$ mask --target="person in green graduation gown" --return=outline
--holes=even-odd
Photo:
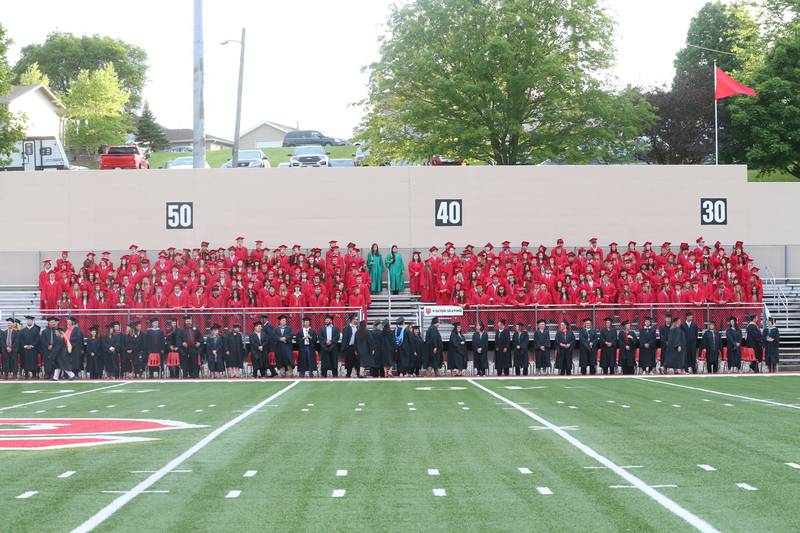
[[[371,246],[370,252],[367,257],[366,263],[371,281],[370,290],[372,294],[380,293],[383,288],[383,275],[385,268],[381,253],[377,244],[373,243]]]
[[[397,245],[393,245],[390,252],[387,256],[385,263],[389,273],[389,287],[392,294],[397,294],[404,290],[404,268],[402,256],[399,254]]]

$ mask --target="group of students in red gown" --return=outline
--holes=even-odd
[[[173,246],[159,252],[156,260],[151,262],[144,250],[133,244],[116,266],[111,260],[109,252],[103,252],[98,261],[93,251],[74,265],[67,250],[54,262],[47,258],[39,275],[40,308],[49,312],[91,310],[170,309],[281,308],[359,308],[365,312],[370,302],[370,277],[359,249],[351,242],[343,253],[334,240],[327,251],[315,248],[304,254],[300,245],[280,245],[273,249],[265,248],[261,240],[255,241],[255,248],[244,247],[244,236],[235,238],[235,244],[227,248],[210,248],[209,242],[202,242],[199,248],[178,250]]]
[[[682,242],[677,253],[673,252],[670,242],[664,242],[657,253],[651,242],[645,242],[641,249],[631,240],[623,251],[612,241],[605,250],[597,245],[597,238],[592,237],[587,246],[571,250],[566,248],[562,238],[551,251],[544,244],[535,249],[525,240],[516,252],[506,240],[499,251],[489,242],[477,254],[473,245],[466,245],[459,254],[452,242],[445,243],[443,252],[433,245],[429,250],[429,256],[423,260],[421,252],[414,251],[408,266],[410,289],[424,301],[445,305],[476,306],[510,306],[514,307],[613,304],[625,305],[648,304],[675,304],[698,305],[709,304],[758,303],[762,301],[763,290],[757,267],[753,265],[741,241],[736,242],[729,254],[719,241],[710,248],[700,236],[694,248]]]

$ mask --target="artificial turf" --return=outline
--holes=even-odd
[[[224,432],[175,468],[187,471],[167,474],[147,489],[170,492],[139,494],[98,526],[97,531],[519,531],[690,531],[696,528],[636,488],[609,488],[630,483],[549,428],[478,386],[486,387],[567,433],[617,465],[639,467],[626,470],[649,485],[677,485],[654,489],[720,531],[798,531],[800,522],[795,503],[800,497],[800,471],[785,464],[800,462],[800,394],[800,376],[718,378],[542,379],[302,381]],[[120,496],[101,491],[128,491],[150,475],[133,470],[159,470],[214,430],[293,383],[289,380],[201,383],[133,382],[97,391],[107,383],[0,383],[0,417],[98,417],[170,419],[207,427],[138,434],[157,441],[49,451],[0,451],[0,518],[6,531],[62,531],[74,529]],[[676,384],[786,404],[775,405],[674,386]],[[8,409],[3,408],[52,396],[44,402]],[[56,390],[94,391],[68,397]],[[39,491],[28,499],[15,498],[26,491]],[[747,491],[736,485],[743,482],[759,490]],[[66,470],[76,471],[69,478],[57,477]],[[331,497],[335,489],[346,491],[343,497]],[[237,498],[225,498],[230,491],[242,491]],[[433,489],[444,489],[446,496],[434,496]],[[706,471],[696,465],[709,465],[716,470]]]

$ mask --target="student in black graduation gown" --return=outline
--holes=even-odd
[[[399,376],[408,376],[411,371],[411,342],[410,338],[411,334],[410,330],[402,317],[396,319],[396,327],[394,332],[395,338],[395,345],[393,362]]]
[[[350,314],[348,317],[348,323],[341,332],[341,351],[344,355],[346,373],[346,377],[350,377],[353,373],[357,376],[361,375],[360,367],[368,371],[369,366],[360,361],[356,345],[355,335],[359,325],[357,314]],[[320,333],[320,339],[324,338]]]
[[[18,369],[18,358],[20,342],[19,341],[19,334],[16,330],[16,324],[14,318],[7,318],[7,329],[0,332],[0,350],[2,350],[2,356],[0,360],[2,363],[2,372],[5,379],[10,379],[16,376]]]
[[[341,335],[340,331],[333,323],[333,318],[330,314],[325,317],[325,324],[318,330],[318,336],[320,347],[321,373],[321,377],[327,377],[329,371],[333,377],[338,376],[339,358],[339,343]],[[350,371],[348,371],[346,377],[350,377]],[[358,375],[358,369],[356,365],[355,371]]]
[[[529,335],[523,322],[518,322],[512,338],[514,375],[528,375],[530,363],[529,351]]]
[[[372,349],[373,357],[370,368],[370,375],[373,377],[383,377],[384,375],[383,367],[382,363],[384,346],[383,339],[383,322],[379,320],[373,324],[373,329],[368,332],[372,343]]]
[[[159,319],[152,318],[148,328],[143,335],[142,344],[142,352],[148,363],[151,356],[157,356],[160,363],[158,367],[148,366],[149,377],[153,378],[157,368],[160,373],[165,362],[166,346],[166,341],[164,333],[159,326]]]
[[[467,358],[467,354],[466,339],[461,329],[461,323],[457,321],[452,323],[452,328],[449,339],[447,353],[447,366],[453,376],[463,376],[463,373],[466,368]]]
[[[123,339],[124,347],[123,354],[128,357],[128,363],[124,370],[127,372],[133,371],[136,378],[141,377],[144,371],[146,361],[145,361],[142,348],[142,337],[140,329],[140,324],[136,323],[131,323],[126,334]]]
[[[495,369],[498,375],[509,375],[510,371],[512,353],[511,336],[509,331],[506,327],[506,321],[500,318],[497,322],[497,330],[495,336]]]
[[[599,333],[599,338],[601,351],[600,360],[600,366],[603,370],[603,374],[614,374],[616,369],[616,353],[618,342],[618,333],[614,327],[613,329],[612,320],[609,316],[604,319],[604,326]]]
[[[57,324],[59,319],[56,317],[50,317],[47,319],[48,325],[41,333],[39,346],[43,359],[44,372],[45,378],[52,378],[55,367],[55,354],[53,351],[55,344]]]
[[[104,362],[103,361],[103,348],[101,343],[101,339],[98,334],[99,328],[97,325],[92,325],[89,330],[89,335],[86,339],[86,346],[85,350],[86,360],[86,369],[90,379],[101,379],[103,375]]]
[[[738,325],[738,321],[735,317],[731,316],[728,321],[729,325],[726,331],[727,361],[729,371],[737,370],[738,373],[741,369],[741,355],[742,333]]]
[[[686,368],[687,373],[690,369],[695,375],[697,372],[697,345],[699,333],[699,329],[696,323],[694,323],[694,315],[690,312],[686,314],[686,318],[681,327],[686,339]]]
[[[482,321],[475,326],[471,344],[473,355],[474,366],[479,376],[485,376],[489,367],[489,358],[488,354],[489,346],[488,334],[485,330],[485,326]]]
[[[394,353],[396,345],[395,336],[391,328],[389,320],[384,320],[381,324],[381,333],[379,339],[379,348],[376,352],[377,358],[377,362],[382,366],[382,376],[391,378]]]
[[[659,339],[658,346],[660,353],[659,361],[661,373],[664,373],[665,369],[664,365],[668,346],[668,339],[671,327],[672,317],[670,313],[665,314],[665,323],[658,328]]]
[[[559,369],[559,375],[569,375],[572,373],[573,361],[573,355],[575,343],[575,337],[568,321],[563,319],[555,336],[556,356],[555,366]]]
[[[180,354],[179,348],[181,343],[179,341],[179,329],[177,326],[177,320],[171,317],[168,321],[169,325],[167,330],[165,342],[166,346],[165,349],[167,353],[167,366],[169,373],[169,377],[172,379],[176,379],[180,377],[180,368],[179,364],[170,364],[175,362],[169,360],[175,357],[174,355],[170,356],[170,354]]]
[[[278,375],[276,365],[272,363],[276,361],[276,339],[274,333],[275,329],[271,324],[269,315],[261,315],[261,321],[263,325],[263,332],[266,338],[266,343],[264,347],[264,350],[266,354],[266,364],[270,373],[270,377],[274,377]],[[273,355],[272,359],[268,356],[271,352]]]
[[[76,376],[71,369],[72,364],[65,338],[63,329],[57,328],[55,331],[55,335],[51,351],[50,352],[54,366],[51,381],[58,381],[62,372],[65,373],[70,381],[75,380]]]
[[[253,374],[253,378],[262,377],[267,377],[267,371],[268,349],[269,343],[261,321],[256,321],[253,325],[253,331],[249,336],[249,350],[251,355]],[[270,376],[275,375],[271,372]],[[274,372],[274,367],[271,371]]]
[[[578,338],[579,344],[579,365],[581,374],[595,374],[597,365],[598,332],[592,326],[592,320],[586,317],[583,322],[583,328],[580,329]]]
[[[208,337],[205,343],[205,358],[212,378],[222,378],[225,371],[225,347],[223,339],[219,334],[220,326],[214,323],[211,328],[211,333]]]
[[[421,336],[420,328],[418,325],[414,325],[411,329],[411,334],[410,339],[412,363],[411,373],[415,376],[419,376],[420,374],[424,350],[425,349],[423,340]]]
[[[294,333],[287,323],[287,318],[285,314],[278,317],[278,326],[274,329],[273,336],[273,342],[275,349],[276,362],[280,376],[289,377],[293,373],[294,365],[293,347]]]
[[[198,328],[194,325],[190,315],[184,315],[184,326],[178,330],[179,349],[183,378],[195,378],[199,377],[199,368],[198,358],[203,346],[203,338],[201,333]]]
[[[31,378],[38,376],[39,370],[38,357],[40,341],[40,330],[39,326],[35,324],[33,316],[25,316],[26,323],[19,332],[22,371],[25,373],[27,378]]]
[[[652,321],[652,317],[644,317],[644,324],[639,332],[639,367],[642,373],[652,373],[656,366],[656,357],[657,331]]]
[[[69,340],[72,350],[70,354],[71,364],[71,369],[76,375],[79,374],[84,365],[84,335],[75,317],[69,317],[68,319],[69,332],[70,330]]]
[[[443,342],[438,327],[439,321],[438,317],[434,317],[431,321],[431,325],[426,332],[425,340],[425,344],[427,351],[428,375],[438,375],[443,365]]]
[[[232,377],[238,378],[242,377],[242,369],[244,362],[244,342],[240,324],[233,324],[231,331],[226,334],[224,338],[225,354],[225,364]]]
[[[764,330],[762,336],[765,346],[765,359],[770,373],[776,372],[779,361],[780,341],[780,334],[773,318],[769,318],[767,321],[767,325]]]
[[[368,329],[368,324],[366,320],[359,321],[358,327],[351,333],[354,340],[355,355],[358,359],[360,364],[366,371],[366,376],[372,376],[373,371],[377,371],[377,366],[375,362],[375,354],[374,339],[372,334]],[[349,324],[345,329],[353,327]],[[345,346],[349,345],[349,339]]]
[[[317,335],[311,326],[310,318],[304,317],[301,322],[302,326],[298,331],[295,337],[295,341],[298,347],[298,363],[300,375],[308,377],[314,377],[317,373],[316,349],[317,339]]]
[[[626,320],[621,323],[622,328],[618,336],[619,356],[619,365],[622,369],[623,375],[634,375],[636,366],[636,349],[638,344],[638,340],[635,333],[631,328],[630,322]]]
[[[664,365],[664,369],[671,369],[675,372],[683,373],[685,368],[685,355],[686,349],[685,334],[680,326],[681,321],[679,317],[675,317],[671,324],[667,340],[667,347]]]
[[[751,370],[756,373],[760,372],[760,367],[763,357],[763,341],[761,331],[756,322],[756,315],[750,315],[747,327],[746,326],[747,346],[754,351],[755,361],[751,362],[750,365]]]
[[[546,328],[546,320],[537,320],[537,329],[533,332],[534,355],[534,365],[537,373],[543,374],[549,371],[551,362],[551,341],[549,332]]]
[[[705,351],[706,356],[707,372],[712,373],[717,373],[719,368],[719,362],[722,350],[722,343],[721,334],[716,330],[716,325],[713,321],[708,323],[707,329],[703,334],[701,342],[701,349]]]

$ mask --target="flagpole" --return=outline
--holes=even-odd
[[[715,59],[714,61],[714,107],[715,129],[715,165],[718,165],[719,154],[718,143],[718,102],[716,98],[717,82],[717,64]]]

